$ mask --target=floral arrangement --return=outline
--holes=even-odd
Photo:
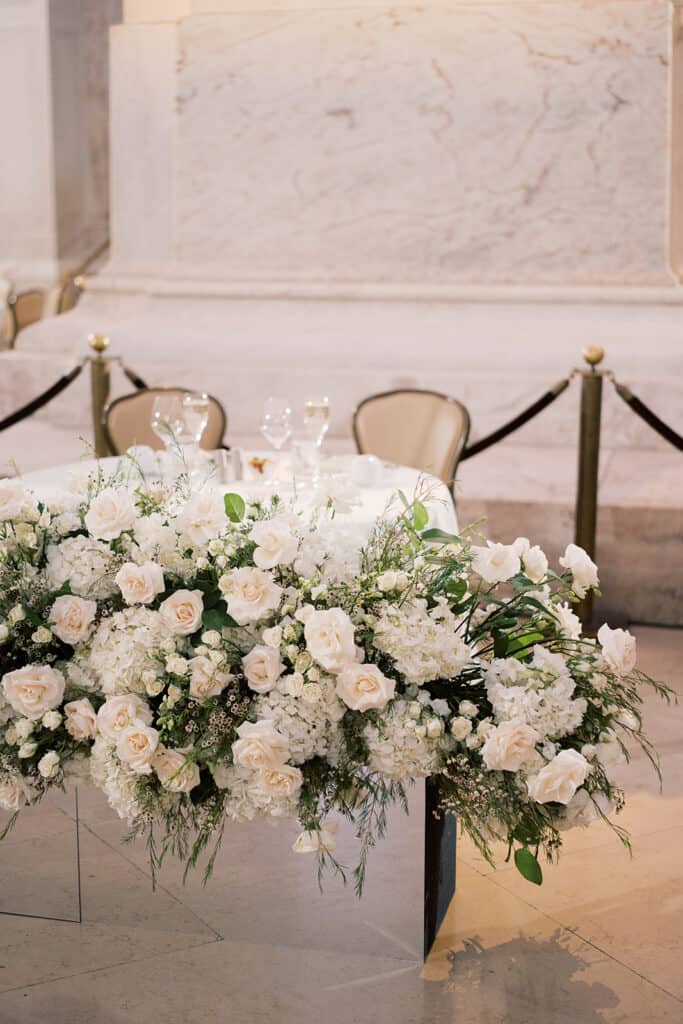
[[[495,841],[504,840],[524,877],[540,883],[539,851],[555,859],[565,830],[619,812],[625,799],[609,775],[634,739],[658,762],[641,728],[641,686],[649,686],[668,699],[668,690],[635,669],[635,639],[626,631],[602,626],[596,640],[584,637],[571,604],[599,585],[596,566],[582,549],[570,544],[555,574],[542,551],[522,537],[508,546],[429,529],[428,499],[398,497],[363,540],[327,505],[305,515],[276,498],[250,504],[207,486],[192,494],[181,486],[152,489],[100,473],[77,495],[46,505],[15,480],[0,481],[0,805],[13,815],[73,777],[98,785],[134,835],[146,834],[153,867],[170,851],[193,866],[206,850],[210,872],[225,825],[261,816],[298,819],[302,831],[293,846],[344,872],[334,855],[335,815],[352,820],[360,843],[355,885],[361,888],[369,849],[384,832],[387,807],[417,778],[437,780],[441,813],[452,812],[488,859]]]

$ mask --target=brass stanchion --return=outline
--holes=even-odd
[[[603,372],[596,369],[604,357],[604,351],[598,344],[585,347],[582,354],[590,369],[580,371],[582,379],[577,489],[575,517],[575,543],[586,551],[591,558],[595,559],[597,516],[598,485]],[[578,605],[578,614],[584,626],[590,624],[593,611],[593,596],[590,592]]]
[[[103,420],[103,412],[109,398],[111,361],[102,355],[108,349],[110,342],[108,337],[103,334],[94,334],[89,336],[88,343],[95,354],[90,358],[91,382],[91,395],[94,445],[97,457],[104,457],[110,454],[109,448],[104,431]]]

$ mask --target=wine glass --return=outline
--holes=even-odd
[[[329,419],[330,411],[328,398],[323,396],[306,399],[304,407],[304,428],[307,436],[320,447],[329,427]]]
[[[288,402],[284,399],[270,397],[265,401],[260,431],[276,451],[280,451],[291,435],[292,431],[291,420],[291,409]]]
[[[185,424],[181,397],[176,394],[160,394],[155,397],[152,408],[151,423],[152,430],[162,442],[167,451],[176,448],[183,443]]]
[[[197,450],[209,418],[209,399],[207,393],[187,392],[182,399],[183,417],[187,435],[191,437],[193,444]]]

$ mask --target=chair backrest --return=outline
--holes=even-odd
[[[181,396],[188,393],[188,389],[180,388],[150,388],[137,391],[114,400],[104,409],[103,420],[106,440],[113,454],[121,455],[133,445],[146,445],[155,450],[163,449],[162,442],[153,431],[151,425],[152,410],[155,398],[160,395]],[[222,446],[227,423],[226,413],[221,403],[214,396],[209,396],[209,414],[208,423],[201,440],[201,447],[207,450],[214,450]]]
[[[47,292],[41,289],[31,289],[19,293],[11,297],[10,302],[12,309],[17,332],[42,319],[45,314]]]
[[[410,466],[438,477],[452,487],[457,465],[468,438],[470,423],[469,415],[464,405],[449,396],[429,390],[401,389],[372,395],[361,402],[354,413],[353,428],[357,447],[360,452],[375,455],[385,460]]]

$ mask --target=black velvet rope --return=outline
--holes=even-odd
[[[546,408],[568,387],[571,379],[567,378],[559,382],[536,401],[527,409],[489,435],[471,445],[467,446],[462,453],[460,462],[470,458],[498,442],[521,427]]]
[[[39,410],[68,387],[80,374],[84,365],[83,360],[75,366],[69,373],[62,375],[51,387],[24,406],[0,421],[0,432],[6,430]]]
[[[141,390],[147,390],[148,386],[146,382],[130,368],[121,363],[121,369],[125,376],[136,389]]]
[[[614,387],[619,395],[633,411],[661,436],[679,450],[683,450],[683,438],[663,421],[639,399],[634,395],[628,387],[613,380]]]

